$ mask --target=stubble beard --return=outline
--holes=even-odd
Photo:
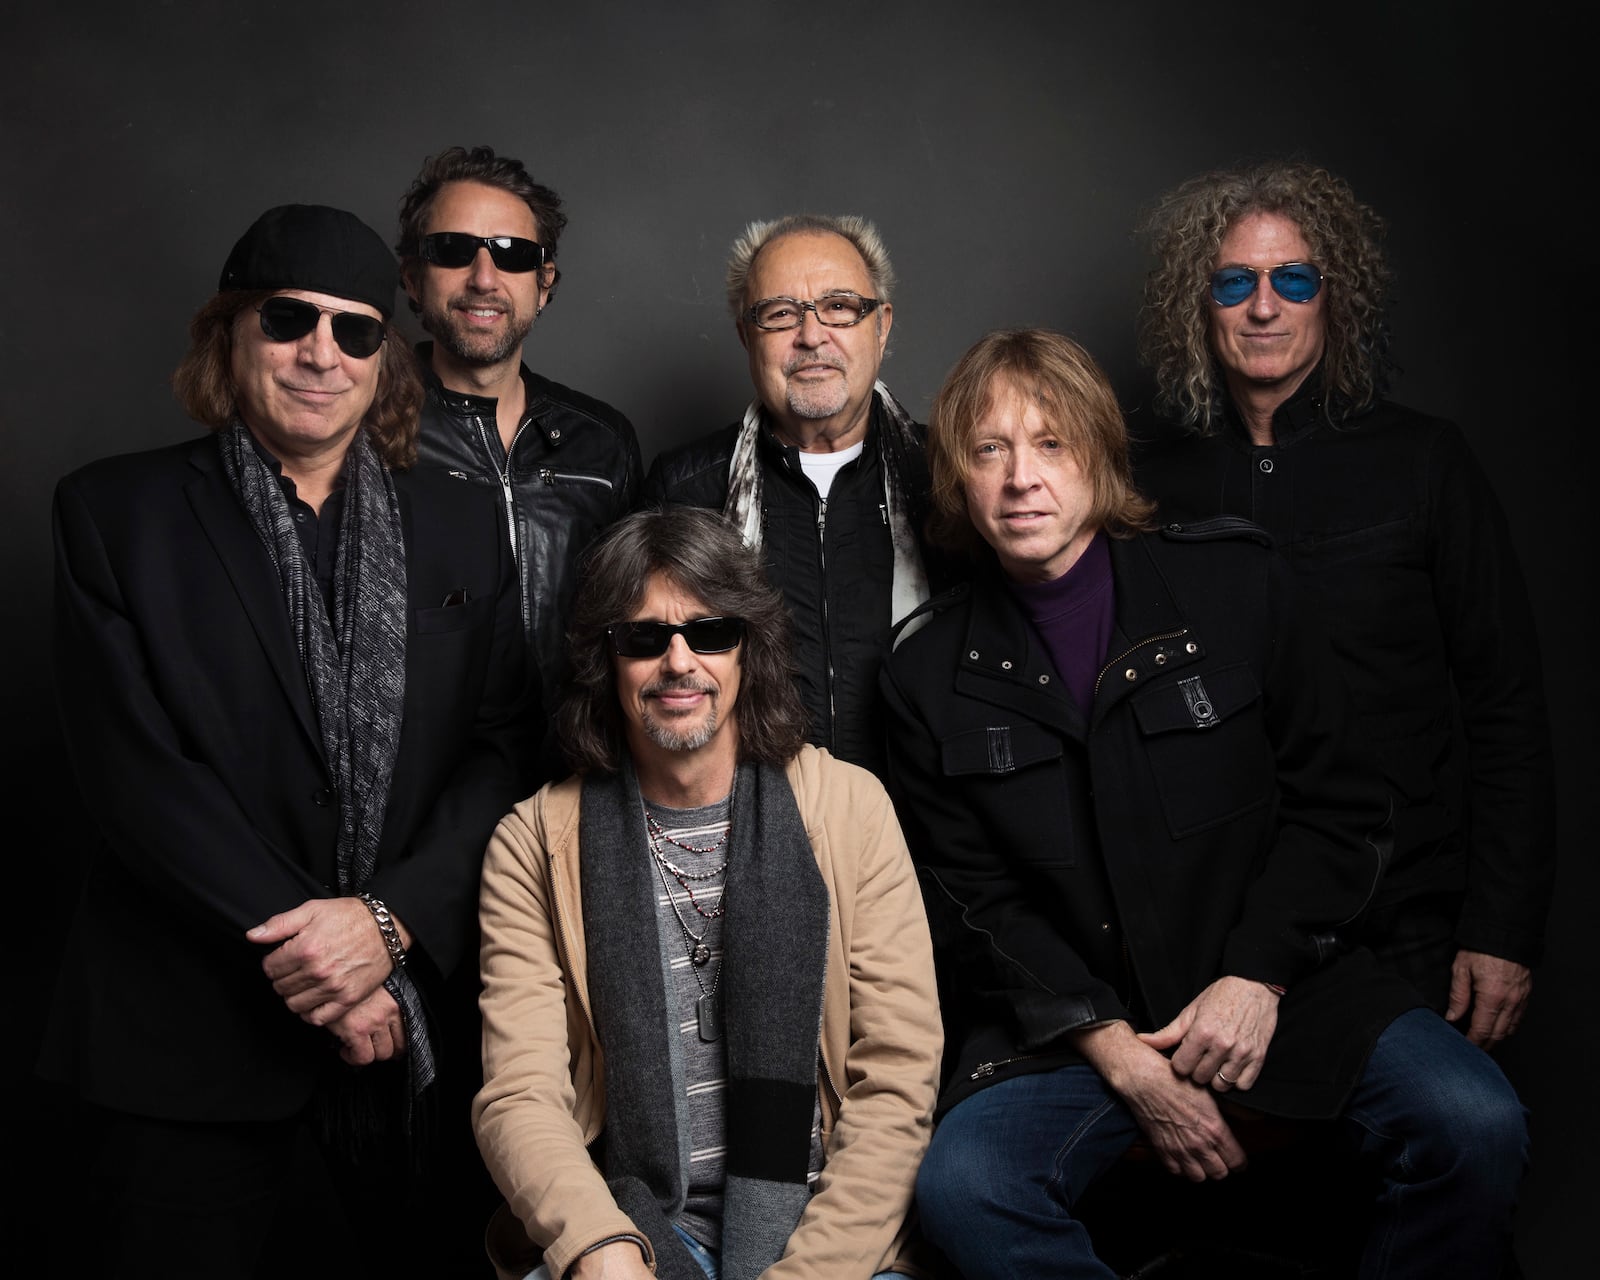
[[[694,727],[680,727],[680,718],[663,719],[652,713],[651,704],[647,699],[641,724],[646,736],[655,745],[665,750],[686,752],[698,750],[708,745],[717,732],[719,721],[715,692],[701,686],[691,686],[699,691],[707,693],[710,699],[703,719]]]
[[[425,306],[421,316],[423,327],[457,360],[465,364],[489,366],[503,363],[519,352],[533,324],[533,316],[524,320],[513,310],[506,310],[506,326],[498,338],[490,334],[478,333],[464,327],[451,309],[458,304],[472,305],[472,299],[459,296],[449,300],[445,307]]]

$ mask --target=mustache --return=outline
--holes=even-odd
[[[647,684],[641,691],[641,697],[650,697],[670,692],[675,693],[702,693],[715,695],[716,691],[714,686],[692,676],[662,678]]]
[[[450,298],[447,304],[449,308],[490,309],[508,313],[515,309],[509,299],[493,295],[459,294]]]
[[[786,361],[783,366],[783,372],[786,376],[792,374],[802,367],[824,365],[842,373],[846,371],[843,360],[833,355],[821,355],[809,354],[794,357]]]

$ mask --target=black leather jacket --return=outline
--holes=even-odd
[[[431,372],[431,342],[418,346],[429,392],[421,416],[418,466],[444,469],[459,478],[500,489],[511,529],[522,586],[522,617],[532,656],[539,666],[545,708],[555,709],[566,670],[565,627],[576,584],[576,560],[599,532],[634,506],[642,468],[638,443],[630,422],[611,406],[521,368],[528,395],[525,414],[508,455],[499,437],[495,416],[496,399],[447,390]]]
[[[769,580],[782,592],[792,620],[792,645],[798,684],[809,718],[809,741],[843,759],[883,774],[884,756],[878,676],[889,649],[894,550],[886,513],[880,455],[881,407],[875,399],[872,423],[862,455],[837,473],[825,505],[800,466],[798,451],[763,431],[758,448],[767,479],[763,487],[763,551]],[[643,486],[646,504],[676,503],[721,510],[727,498],[730,462],[741,424],[735,424],[657,457]],[[896,462],[908,488],[907,505],[913,529],[921,529],[926,512],[928,485],[926,459],[920,449]],[[925,568],[936,591],[941,585],[939,559],[920,543]]]

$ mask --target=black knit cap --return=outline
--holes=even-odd
[[[302,289],[365,303],[377,308],[386,320],[392,316],[399,279],[397,262],[381,237],[353,214],[326,206],[293,204],[275,207],[262,214],[236,243],[223,267],[218,286],[219,291]]]

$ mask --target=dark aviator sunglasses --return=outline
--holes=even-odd
[[[636,658],[658,658],[666,652],[674,635],[681,634],[692,651],[698,654],[712,654],[730,651],[742,641],[746,627],[745,619],[738,617],[705,617],[677,624],[654,621],[634,621],[612,624],[605,629],[617,656]]]
[[[368,359],[378,351],[385,339],[385,327],[382,319],[355,312],[343,312],[320,307],[308,301],[290,297],[278,296],[266,299],[257,309],[263,333],[272,341],[285,343],[297,341],[315,329],[324,313],[330,316],[333,337],[340,350],[349,357]]]
[[[440,232],[421,236],[419,248],[421,258],[442,267],[452,269],[470,266],[480,248],[487,248],[496,269],[510,273],[523,273],[540,268],[546,263],[548,256],[545,247],[530,239],[511,236],[496,236],[482,237],[465,233]]]

